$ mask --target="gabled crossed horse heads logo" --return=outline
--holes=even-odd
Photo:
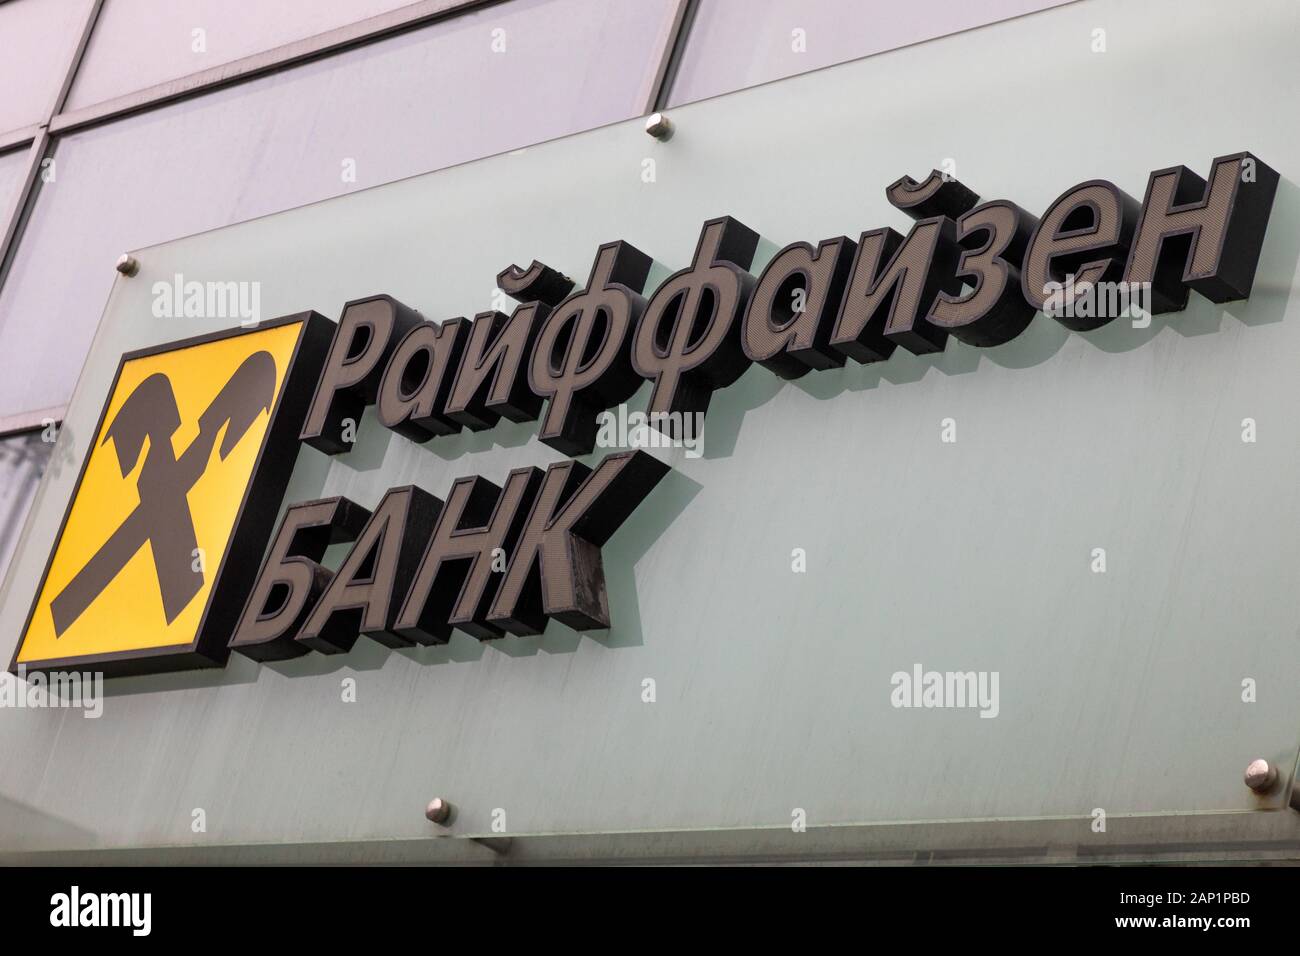
[[[133,390],[108,427],[100,444],[113,443],[122,478],[127,478],[137,466],[147,438],[148,448],[136,482],[140,502],[50,604],[56,636],[61,636],[79,618],[146,543],[150,546],[166,621],[170,625],[202,588],[205,570],[196,559],[199,547],[187,495],[207,468],[219,434],[223,435],[218,454],[225,461],[261,413],[270,411],[276,391],[276,366],[271,354],[261,350],[247,357],[199,417],[199,433],[178,457],[173,450],[172,437],[183,424],[170,379],[162,372],[152,373]]]
[[[11,667],[35,670],[95,668],[109,675],[220,666],[229,658],[226,643],[245,590],[250,587],[297,457],[296,435],[333,327],[328,320],[312,312],[269,321],[253,330],[235,329],[124,354],[96,425],[86,449],[68,448],[85,457]]]

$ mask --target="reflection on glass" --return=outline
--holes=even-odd
[[[54,444],[43,440],[41,431],[0,438],[0,583],[2,583],[38,484],[49,460]]]

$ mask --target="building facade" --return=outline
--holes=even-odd
[[[1289,808],[1299,744],[1294,474],[1300,473],[1294,354],[1300,138],[1282,110],[1300,90],[1291,44],[1300,12],[1287,0],[992,0],[910,3],[768,0],[360,0],[274,5],[134,0],[10,0],[0,4],[1,86],[19,92],[0,103],[0,356],[0,629],[13,665],[0,721],[0,858],[13,862],[1128,861],[1293,859],[1300,850],[1300,814]],[[932,304],[969,298],[979,236],[968,215],[992,203],[1014,219],[985,231],[1013,270],[996,304],[944,325]],[[1093,278],[1143,286],[1138,308],[1047,304],[1043,285],[1097,265]],[[447,534],[502,526],[479,559],[453,549],[418,603],[410,598],[441,517]],[[457,383],[517,317],[519,366],[455,398]],[[106,673],[92,706],[54,706],[50,671]],[[592,498],[563,534],[536,517],[554,481],[553,514],[586,477]],[[668,441],[640,426],[653,411],[679,415]],[[808,342],[780,337],[810,315]],[[258,380],[255,355],[270,355],[276,372]]]

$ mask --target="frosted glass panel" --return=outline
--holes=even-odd
[[[671,92],[670,105],[685,103],[774,80],[1065,3],[1071,0],[826,0],[701,0]]]
[[[602,0],[520,0],[465,15],[326,59],[65,137],[56,146],[56,180],[43,185],[0,300],[0,352],[22,349],[28,360],[0,381],[0,416],[66,404],[116,274],[112,267],[120,253],[620,120],[641,112],[672,9],[669,0],[607,3]],[[506,46],[501,53],[492,49],[496,30]]]
[[[44,122],[67,72],[72,54],[81,35],[91,5],[90,0],[11,0],[0,4],[0,133]]]
[[[409,0],[222,0],[106,0],[72,89],[68,108],[83,107],[231,62],[411,4]]]

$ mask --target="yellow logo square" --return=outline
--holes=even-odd
[[[13,664],[30,669],[94,665],[198,651],[213,592],[246,509],[250,490],[308,318],[299,317],[255,330],[225,333],[124,355],[73,495]],[[217,654],[202,654],[211,664],[224,661],[224,638]]]

